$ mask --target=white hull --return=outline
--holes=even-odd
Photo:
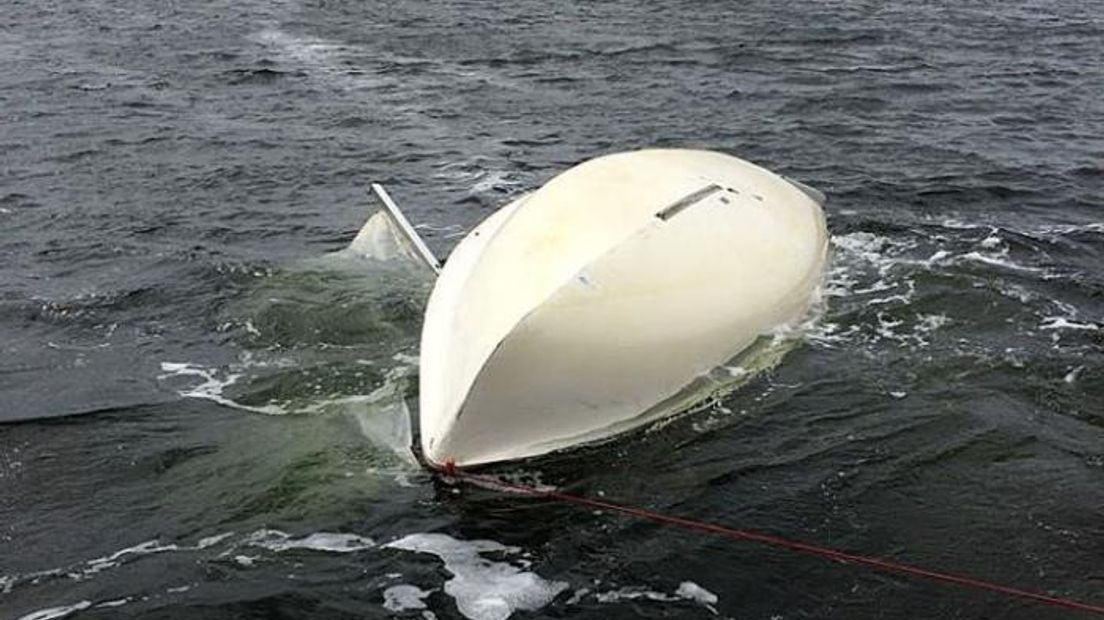
[[[777,175],[731,156],[703,151],[653,150],[610,155],[578,165],[489,217],[457,246],[442,270],[428,304],[421,341],[420,424],[422,456],[433,465],[469,465],[529,457],[608,437],[652,418],[656,405],[674,396],[700,376],[740,353],[761,335],[804,314],[821,279],[828,244],[824,216],[812,190],[800,188]]]

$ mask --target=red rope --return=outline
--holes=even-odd
[[[1104,615],[1104,607],[1020,589],[961,575],[922,568],[917,566],[864,556],[747,530],[737,529],[613,503],[596,499],[460,471],[450,459],[441,470],[445,475],[491,488],[503,488],[533,496],[550,498],[569,503],[625,514],[659,523],[672,525],[743,541],[748,541],[841,562],[859,564],[886,572],[903,574],[1033,601],[1055,607]]]

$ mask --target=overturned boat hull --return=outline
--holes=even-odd
[[[604,156],[574,167],[489,217],[459,244],[442,269],[428,303],[420,346],[420,428],[422,456],[432,465],[470,465],[529,457],[605,438],[655,418],[656,409],[707,372],[749,347],[757,338],[804,315],[821,280],[827,247],[826,227],[818,193],[747,162],[721,153],[681,150],[648,150]]]

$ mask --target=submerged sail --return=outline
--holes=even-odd
[[[431,270],[436,274],[440,271],[440,263],[423,241],[383,187],[378,184],[372,184],[372,190],[380,208],[366,222],[351,243],[343,252],[360,257],[386,261],[402,260],[421,265]]]

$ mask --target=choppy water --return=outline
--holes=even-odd
[[[545,3],[269,1],[141,3],[8,0],[0,17],[0,421],[0,496],[0,618],[204,618],[539,617],[914,618],[1041,618],[1065,615],[988,595],[910,581],[543,502],[439,486],[400,452],[404,403],[416,403],[416,339],[426,282],[323,254],[343,248],[365,217],[367,183],[384,181],[441,255],[495,207],[577,161],[605,152],[652,145],[708,147],[743,156],[826,191],[835,242],[827,315],[776,370],[664,429],[507,471],[629,503],[939,567],[1075,598],[1104,601],[1104,275],[1104,2],[645,2]]]

